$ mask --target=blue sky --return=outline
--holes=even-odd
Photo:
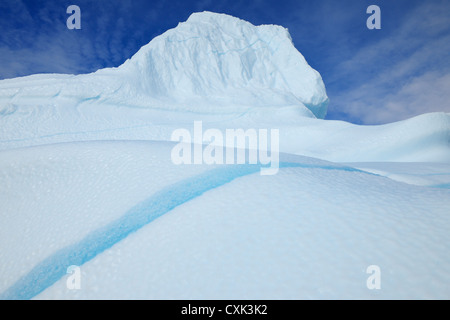
[[[54,0],[48,1],[0,0],[0,79],[39,73],[68,73],[75,74],[91,72],[104,67],[118,66],[156,36],[186,20],[192,12],[207,10],[230,14],[249,21],[254,24],[278,24],[288,28],[297,49],[303,54],[310,65],[321,73],[330,101],[327,119],[338,119],[360,124],[381,124],[400,120],[428,112],[441,111],[450,112],[450,0],[415,1],[411,0],[274,0],[240,1],[204,0],[198,1],[176,0],[157,1],[139,0],[130,1],[120,0]],[[381,7],[381,30],[369,30],[366,26],[367,15],[366,10],[371,3]],[[66,26],[67,15],[66,8],[73,3],[81,8],[81,30],[69,30]]]

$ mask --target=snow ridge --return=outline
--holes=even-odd
[[[79,242],[59,250],[36,266],[27,274],[0,295],[0,299],[5,300],[30,299],[52,285],[66,274],[68,266],[73,265],[80,266],[147,224],[178,206],[201,195],[205,192],[221,186],[237,178],[258,172],[262,169],[260,165],[231,165],[217,168],[179,182],[163,189],[156,193],[146,200],[138,204],[127,212],[119,219],[91,233]],[[280,162],[280,168],[298,167],[305,168],[316,168],[326,170],[338,170],[371,174],[351,167],[336,165],[298,163],[292,162]]]

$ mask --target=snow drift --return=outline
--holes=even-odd
[[[411,185],[337,164],[299,156],[282,155],[279,174],[261,177],[257,165],[172,165],[170,151],[174,144],[169,142],[98,141],[55,144],[0,152],[0,177],[1,229],[0,299],[295,299],[376,298],[385,299],[430,298],[444,299],[450,296],[450,256],[447,251],[450,240],[450,190]],[[368,290],[366,268],[373,263],[381,267],[381,290]],[[81,265],[81,290],[69,290],[66,285],[69,265]],[[450,171],[449,164],[441,170]]]

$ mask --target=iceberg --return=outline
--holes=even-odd
[[[44,74],[0,80],[0,299],[422,299],[448,299],[450,295],[450,214],[450,113],[431,113],[394,123],[375,126],[361,126],[342,121],[325,120],[328,98],[320,74],[311,68],[293,44],[288,31],[279,25],[256,25],[225,14],[202,12],[192,14],[187,21],[155,38],[120,66],[80,75]],[[194,147],[201,151],[207,130],[214,132],[276,132],[280,152],[275,175],[259,175],[262,167],[259,163],[194,163],[173,163],[171,134],[177,131],[194,138]],[[373,267],[381,273],[381,289],[367,285]],[[255,155],[257,151],[235,145],[229,154]],[[80,278],[76,286],[69,285],[72,269]],[[269,151],[257,144],[258,151]],[[201,121],[201,130],[194,127]]]
[[[302,54],[296,49],[287,30],[281,26],[271,25],[254,26],[250,23],[228,15],[209,12],[192,13],[188,20],[158,36],[118,67],[101,69],[93,73],[77,75],[41,74],[0,81],[0,150],[61,142],[103,140],[161,140],[170,141],[171,133],[179,127],[193,127],[194,121],[202,120],[206,129],[248,128],[280,129],[280,151],[335,161],[421,161],[450,162],[450,149],[448,145],[450,133],[450,115],[445,113],[434,113],[391,124],[375,126],[359,126],[341,121],[324,121],[328,104],[328,97],[320,74],[309,66]]]

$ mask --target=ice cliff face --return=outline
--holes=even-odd
[[[254,26],[250,23],[228,15],[208,12],[193,13],[187,21],[157,37],[141,49],[129,60],[119,67],[120,71],[132,75],[137,90],[152,97],[166,99],[177,104],[185,104],[192,108],[196,105],[208,106],[270,106],[305,105],[317,118],[322,118],[326,115],[328,100],[320,74],[309,66],[304,58],[294,46],[286,28],[273,25]]]

